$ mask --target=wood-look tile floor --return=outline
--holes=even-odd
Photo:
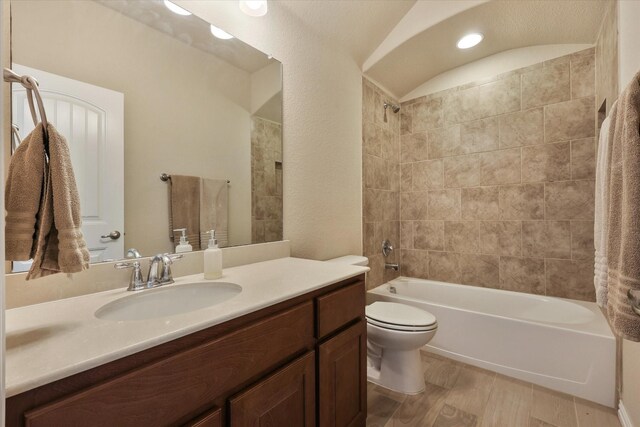
[[[421,395],[407,396],[392,392],[368,382],[368,427],[585,427],[620,427],[615,410],[572,396],[560,393],[518,380],[432,354],[423,352],[422,357],[425,374],[426,390]]]

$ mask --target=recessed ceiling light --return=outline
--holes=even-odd
[[[164,0],[164,5],[171,11],[179,15],[186,16],[188,16],[192,14],[192,13],[181,7],[168,0]]]
[[[233,36],[221,29],[211,24],[210,27],[211,34],[218,38],[224,40],[231,39],[234,37]]]
[[[239,7],[246,15],[257,17],[266,15],[268,9],[267,0],[239,0]]]
[[[479,33],[471,33],[462,37],[457,43],[457,47],[460,49],[467,49],[475,46],[480,43],[483,39],[483,35]]]

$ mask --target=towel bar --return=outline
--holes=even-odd
[[[629,290],[627,295],[632,309],[636,314],[640,316],[640,291]]]
[[[160,178],[160,180],[166,182],[170,180],[172,176],[166,173],[161,173]],[[228,183],[230,183],[230,180],[225,181]]]

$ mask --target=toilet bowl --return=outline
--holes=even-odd
[[[433,337],[437,330],[437,322],[435,316],[428,312],[409,305],[389,302],[374,302],[366,307],[365,311],[367,324],[367,376],[369,381],[391,390],[405,394],[417,394],[425,390],[425,384],[420,353],[420,348],[427,344]],[[360,256],[347,256],[328,260],[330,262],[364,266],[368,265],[368,258]]]
[[[432,314],[418,308],[402,304],[389,302],[375,302],[366,307],[368,350],[368,360],[367,373],[369,381],[394,391],[406,394],[416,394],[425,390],[425,384],[420,353],[420,348],[427,344],[433,337],[437,330],[437,320]]]

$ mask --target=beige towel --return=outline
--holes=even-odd
[[[200,210],[200,242],[203,249],[207,248],[209,237],[207,231],[215,229],[219,247],[224,247],[228,246],[228,185],[226,180],[220,180],[208,179],[202,178],[201,183]]]
[[[38,217],[37,244],[32,266],[27,276],[27,280],[42,277],[60,272],[67,273],[74,273],[89,269],[90,255],[83,237],[81,226],[82,221],[79,196],[70,156],[69,148],[65,139],[50,123],[47,128],[49,136],[49,163],[45,170],[45,187],[44,196],[40,205]]]
[[[187,238],[194,250],[200,250],[200,195],[201,179],[198,177],[178,175],[172,175],[170,182],[170,220],[169,218],[170,235],[174,243],[174,247],[179,244],[181,233],[172,231],[175,229],[186,228]]]
[[[609,205],[607,246],[608,268],[608,303],[607,310],[610,321],[617,335],[629,340],[640,341],[640,317],[632,311],[627,295],[629,289],[640,290],[640,73],[638,73],[629,85],[621,94],[611,113],[609,160],[610,167],[609,182]]]
[[[608,184],[609,166],[608,161],[610,118],[606,118],[602,124],[597,151],[595,189],[594,245],[595,251],[594,276],[594,285],[596,292],[596,300],[599,306],[606,309],[607,305],[608,285],[607,245],[608,207]]]
[[[25,261],[30,259],[35,255],[36,219],[41,203],[44,184],[45,154],[42,125],[38,124],[34,130],[22,141],[11,158],[5,192],[6,223],[5,228],[5,259],[9,261]]]

